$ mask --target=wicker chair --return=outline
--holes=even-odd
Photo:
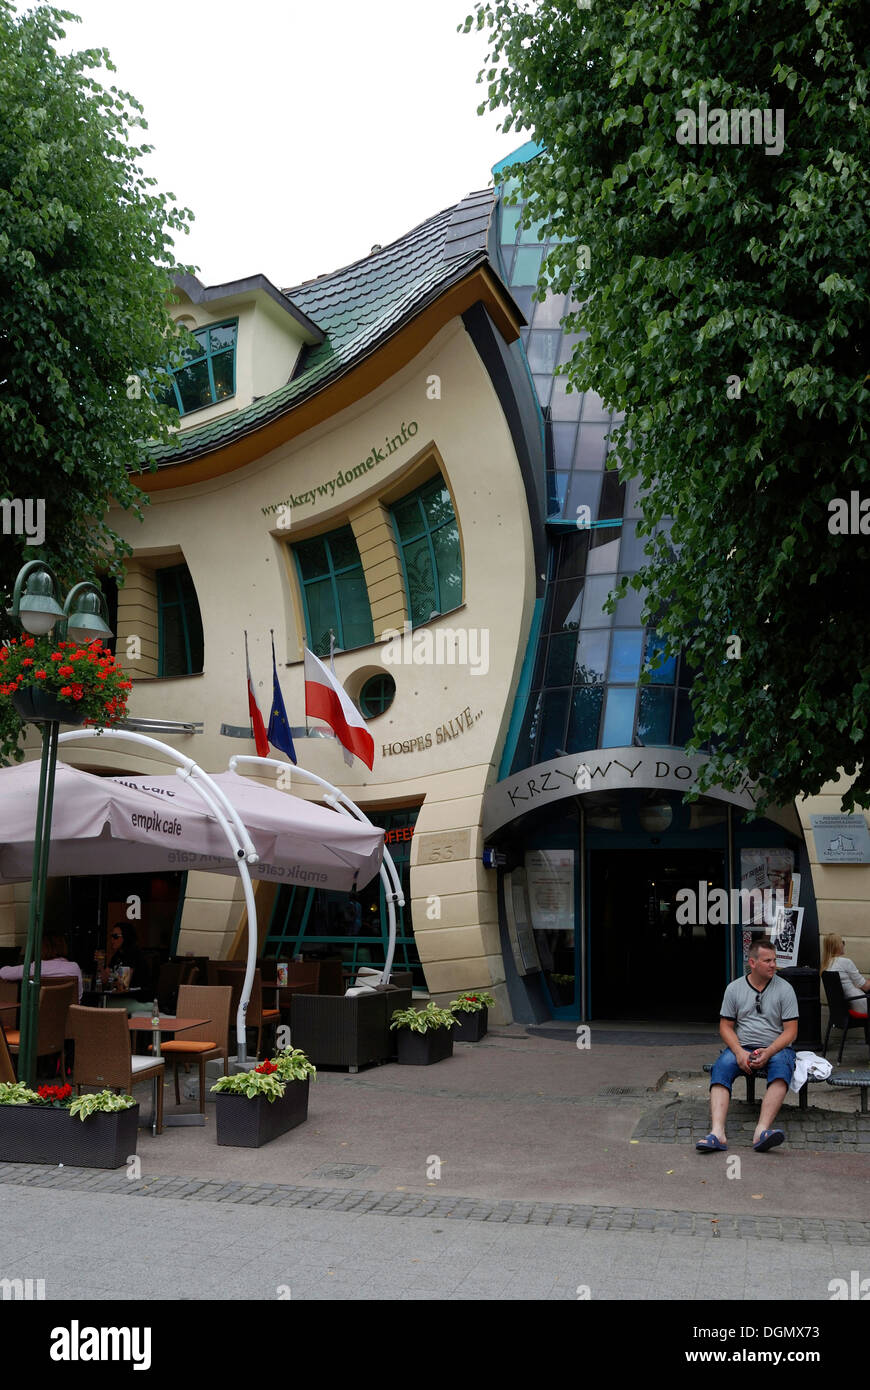
[[[246,1015],[246,1028],[257,1028],[256,1054],[259,1058],[263,1029],[270,1027],[277,1027],[281,1018],[278,1008],[263,1008],[261,972],[258,968],[254,974],[251,996]],[[245,968],[240,962],[217,963],[215,967],[215,984],[222,986],[230,986],[232,993],[230,1011],[231,1026],[235,1027],[235,1022],[245,977]]]
[[[69,1008],[77,1002],[77,980],[70,978],[66,984],[60,984],[55,979],[51,985],[41,985],[38,1014],[37,1058],[56,1054],[63,1057]],[[20,1030],[7,1030],[6,1039],[11,1052],[17,1055],[20,1045]]]
[[[293,1047],[302,1049],[315,1065],[347,1067],[352,1072],[369,1063],[389,1060],[394,1054],[395,1036],[389,1028],[393,1010],[411,1007],[412,991],[407,989],[348,997],[344,996],[295,994],[291,1002],[291,1030]]]
[[[157,1080],[156,1130],[161,1134],[163,1127],[163,1080],[165,1073],[164,1060],[133,1056],[131,1049],[131,1036],[126,1012],[112,1009],[90,1008],[74,1005],[69,1009],[70,1031],[75,1043],[73,1082],[79,1094],[82,1086],[132,1093],[133,1084],[147,1080]]]
[[[866,1041],[870,1046],[870,1019],[867,1014],[859,1014],[850,1008],[843,989],[842,978],[838,971],[825,971],[821,976],[829,1009],[829,1022],[821,1054],[825,1056],[832,1028],[836,1027],[843,1030],[838,1058],[838,1063],[842,1062],[843,1052],[848,1031],[851,1027],[863,1027]]]
[[[180,1104],[179,1063],[197,1062],[199,1067],[200,1113],[205,1113],[205,1063],[219,1057],[227,1064],[229,1052],[229,1032],[232,991],[229,986],[210,986],[182,985],[178,992],[177,1016],[181,1018],[207,1017],[209,1022],[186,1030],[182,1039],[163,1042],[161,1048],[162,1053],[173,1060],[176,1104]]]

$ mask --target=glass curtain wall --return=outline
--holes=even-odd
[[[563,318],[579,306],[568,296],[550,293],[542,303],[532,298],[542,263],[554,241],[537,241],[541,222],[522,227],[523,205],[505,206],[504,197],[515,183],[507,181],[498,205],[499,248],[505,279],[529,323],[520,336],[547,427],[551,549],[545,615],[527,704],[512,764],[512,771],[583,749],[632,745],[682,746],[693,728],[689,694],[693,673],[685,662],[673,659],[655,674],[651,686],[638,687],[640,670],[662,643],[641,621],[644,593],[630,588],[611,615],[602,608],[610,591],[641,567],[646,538],[636,535],[640,514],[638,480],[623,484],[615,471],[607,471],[608,436],[624,417],[607,409],[596,391],[571,392],[556,369],[569,360],[581,336],[564,331]],[[592,524],[577,529],[578,517]]]

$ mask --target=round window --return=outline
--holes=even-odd
[[[366,718],[373,718],[385,712],[390,707],[395,697],[396,689],[395,680],[387,673],[373,676],[367,680],[360,691],[359,702],[361,711]]]

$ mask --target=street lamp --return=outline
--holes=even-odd
[[[27,937],[22,982],[19,1064],[19,1080],[32,1088],[36,1078],[39,1002],[46,885],[60,721],[54,710],[43,716],[31,711],[27,719],[41,726],[42,752]],[[71,589],[62,608],[57,601],[58,581],[50,566],[41,561],[30,561],[20,570],[14,586],[12,605],[6,612],[27,633],[35,637],[47,636],[57,624],[62,633],[80,644],[112,636],[105,599],[98,585],[88,581],[77,584]]]

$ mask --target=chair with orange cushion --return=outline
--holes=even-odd
[[[176,1104],[180,1104],[179,1063],[197,1062],[199,1070],[200,1113],[205,1113],[205,1063],[218,1057],[227,1064],[229,1052],[229,1028],[232,991],[229,986],[181,985],[178,993],[177,1018],[207,1018],[209,1022],[186,1030],[180,1039],[161,1042],[161,1052],[167,1059],[172,1058],[174,1065]]]
[[[66,984],[58,984],[56,980],[50,985],[41,985],[38,1013],[37,1031],[38,1058],[56,1054],[63,1057],[66,1034],[67,1019],[70,1006],[77,1002],[77,981],[71,977]],[[5,1033],[10,1052],[17,1055],[20,1045],[20,1030],[10,1029]]]
[[[261,972],[258,968],[254,974],[251,996],[246,1015],[246,1028],[257,1028],[256,1054],[259,1058],[263,1028],[277,1027],[281,1020],[280,1010],[276,1008],[263,1008]],[[246,972],[240,963],[217,963],[215,974],[219,984],[230,987],[232,991],[230,1014],[230,1022],[234,1027]]]

